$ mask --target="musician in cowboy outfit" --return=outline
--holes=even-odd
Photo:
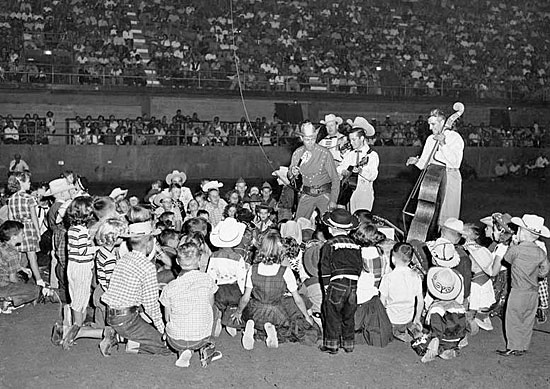
[[[329,114],[324,117],[325,118],[319,122],[326,127],[327,134],[324,138],[319,141],[319,145],[320,145],[328,149],[332,155],[337,167],[342,161],[344,154],[341,149],[343,145],[347,142],[347,137],[343,134],[338,131],[338,127],[343,123],[343,119],[333,114]]]
[[[292,155],[291,162],[288,173],[289,180],[294,181],[301,174],[303,183],[295,217],[296,220],[302,217],[309,219],[316,208],[318,208],[321,214],[336,207],[336,203],[339,192],[340,181],[332,155],[327,149],[316,143],[316,139],[318,131],[311,122],[306,122],[301,126],[300,137],[303,143]]]
[[[348,119],[347,122],[352,128],[348,136],[353,150],[345,155],[342,162],[337,168],[338,173],[343,177],[342,183],[349,182],[345,192],[342,184],[339,203],[345,206],[349,200],[350,213],[354,214],[356,210],[363,209],[371,211],[374,203],[374,194],[373,183],[376,179],[378,175],[379,157],[377,153],[370,148],[366,141],[366,137],[371,137],[376,133],[374,128],[364,117],[356,117],[354,121]],[[350,185],[353,178],[355,185]],[[347,191],[347,195],[343,196]]]
[[[428,121],[429,126],[432,133],[427,139],[420,157],[410,157],[407,161],[407,165],[414,165],[422,170],[429,164],[434,164],[441,165],[446,167],[446,182],[442,196],[442,202],[439,215],[439,224],[443,224],[448,219],[452,217],[459,218],[460,214],[462,183],[462,179],[459,169],[463,158],[464,142],[461,136],[454,130],[444,128],[446,118],[443,112],[437,108],[431,111]],[[429,161],[428,159],[435,146],[437,150]]]

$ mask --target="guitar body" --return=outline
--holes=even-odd
[[[337,204],[346,206],[348,204],[352,196],[358,185],[359,173],[350,172],[351,174],[341,180],[340,191],[338,199]],[[374,149],[370,148],[367,153],[367,154],[357,165],[358,168],[368,164],[369,159],[369,155]]]
[[[432,164],[427,167],[424,178],[419,190],[416,210],[408,231],[407,238],[408,242],[415,239],[423,242],[437,226],[436,222],[438,218],[434,217],[439,214],[439,209],[441,205],[441,195],[444,191],[446,180],[446,167]]]

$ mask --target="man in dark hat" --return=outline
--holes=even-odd
[[[325,293],[322,309],[324,320],[323,337],[323,344],[320,348],[321,351],[331,354],[336,354],[341,346],[348,353],[353,351],[355,340],[355,323],[354,318],[357,307],[357,284],[363,265],[361,247],[347,234],[358,226],[358,219],[350,214],[347,210],[339,208],[324,214],[322,219],[327,226],[332,237],[327,240],[321,249],[320,262],[320,274]]]
[[[335,208],[338,197],[340,182],[335,163],[332,154],[325,148],[316,143],[316,139],[318,130],[309,122],[302,125],[300,135],[301,139],[304,144],[293,153],[288,174],[288,178],[292,181],[301,175],[303,183],[295,218],[305,217],[309,219],[316,208],[322,213]]]

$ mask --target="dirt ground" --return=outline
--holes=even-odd
[[[197,354],[193,357],[190,368],[181,369],[174,366],[175,357],[139,356],[125,354],[122,347],[109,358],[103,358],[99,353],[97,340],[81,339],[69,352],[52,346],[49,339],[52,325],[58,316],[58,305],[49,304],[22,308],[9,315],[0,315],[0,388],[142,387],[155,388],[172,386],[233,387],[339,387],[392,388],[396,387],[461,388],[550,388],[550,322],[535,326],[530,352],[522,357],[499,357],[494,351],[505,346],[501,322],[493,318],[495,329],[491,332],[482,332],[471,338],[459,357],[450,361],[436,360],[424,366],[408,344],[394,342],[382,349],[359,344],[352,354],[343,353],[333,356],[322,354],[316,348],[293,344],[283,344],[277,349],[269,349],[258,341],[253,351],[242,350],[239,336],[232,338],[224,332],[217,341],[218,348],[223,354],[223,358],[204,369],[200,367]],[[544,217],[550,225],[550,184],[527,179],[514,181],[469,181],[464,184],[462,220],[474,221],[495,211],[503,211],[520,216],[524,213],[536,213]],[[400,209],[412,185],[407,181],[379,181],[376,188],[375,212],[393,221],[400,221]],[[142,196],[144,186],[131,185],[130,190]]]

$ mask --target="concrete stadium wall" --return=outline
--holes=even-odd
[[[139,94],[129,91],[79,90],[58,88],[54,89],[25,90],[9,89],[0,90],[0,115],[11,114],[16,117],[22,117],[26,113],[37,113],[43,117],[50,109],[55,115],[59,129],[64,130],[64,119],[79,116],[114,115],[118,118],[135,117],[145,113],[159,117],[166,115],[170,119],[179,108],[185,114],[196,112],[202,120],[211,120],[215,115],[226,121],[237,121],[245,115],[241,99],[237,96],[217,96],[213,91],[211,95],[190,95],[183,92],[149,89]],[[427,115],[432,108],[439,107],[451,112],[452,102],[442,102],[436,98],[428,100],[412,98],[406,101],[389,101],[381,96],[349,97],[318,95],[296,95],[286,98],[261,97],[245,94],[245,104],[251,120],[264,116],[270,119],[273,115],[276,103],[297,103],[301,105],[304,117],[314,121],[321,120],[326,113],[336,113],[345,118],[360,116],[381,121],[389,114],[393,120],[406,121],[415,121],[419,115]],[[531,125],[535,119],[546,127],[550,121],[550,107],[542,106],[522,105],[513,107],[508,111],[512,125]],[[462,122],[477,124],[482,122],[489,123],[491,109],[508,109],[507,103],[473,102],[463,101],[466,107]]]
[[[240,176],[269,179],[272,168],[258,147],[194,147],[162,146],[70,146],[0,145],[0,178],[7,175],[9,163],[15,153],[20,153],[22,157],[30,166],[35,180],[49,180],[57,176],[65,169],[71,169],[95,182],[117,182],[150,181],[164,177],[169,171],[176,169],[185,171],[192,181],[207,177],[213,179],[232,179]],[[540,150],[532,148],[466,148],[464,161],[475,168],[480,177],[491,177],[497,158],[504,158],[509,161],[515,159],[521,162],[537,156]],[[379,180],[394,178],[408,171],[414,171],[413,167],[404,167],[407,157],[420,154],[419,148],[405,147],[380,147],[376,149],[380,156]],[[267,147],[266,151],[267,157],[275,169],[282,165],[289,165],[291,150],[280,147]]]

